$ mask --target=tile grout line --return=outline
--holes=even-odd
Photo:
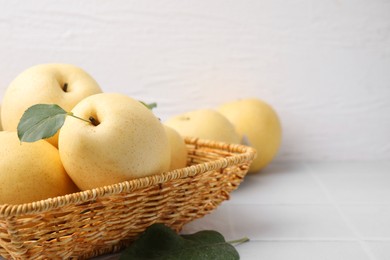
[[[330,205],[330,202],[229,202],[230,207],[231,206],[238,205],[249,205],[270,206],[285,206],[294,205],[305,206]],[[347,202],[349,203],[338,203],[338,205],[343,206],[371,206],[375,205],[376,206],[390,206],[390,203],[386,202],[381,203],[369,203],[365,202],[361,203],[357,202],[351,203]]]
[[[279,238],[272,237],[266,238],[268,237],[264,237],[262,238],[258,238],[250,240],[253,241],[265,242],[263,241],[270,242],[336,242],[334,241],[341,242],[359,242],[360,238],[334,238],[314,237],[304,237],[306,238],[299,237]],[[364,239],[364,241],[369,241],[374,242],[378,241],[383,242],[383,241],[390,242],[390,239],[386,239],[378,238],[377,239],[373,238],[367,238],[369,239]]]
[[[320,186],[321,190],[322,190],[332,206],[336,209],[338,213],[349,228],[354,234],[357,238],[356,240],[359,244],[370,260],[376,260],[375,256],[367,245],[357,229],[353,224],[343,212],[339,205],[333,198],[329,191],[323,183],[318,177],[317,175],[313,173],[313,169],[308,165],[304,163],[304,167],[312,177],[316,183]]]

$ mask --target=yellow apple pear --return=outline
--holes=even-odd
[[[225,116],[215,110],[209,109],[200,109],[191,111],[178,115],[172,117],[165,121],[164,124],[176,130],[180,135],[185,136],[196,137],[204,139],[229,143],[240,143],[240,138],[234,127]]]
[[[157,117],[145,106],[137,100],[122,94],[110,93],[102,93],[87,97],[81,101],[71,110],[75,116],[91,121],[92,123],[87,122],[71,117],[67,117],[59,135],[59,146],[60,156],[66,171],[80,189],[84,190],[109,185],[128,180],[161,173],[170,169],[170,152],[169,141],[163,126]]]
[[[16,132],[2,131],[0,133],[0,204],[19,204],[26,203],[77,192],[77,188],[65,171],[60,159],[58,151],[55,147],[43,140],[38,141],[34,143],[20,143]]]
[[[183,138],[177,131],[170,127],[166,125],[164,125],[165,130],[170,144],[171,157],[171,161],[169,170],[173,170],[186,167],[188,154],[187,149],[185,142]]]
[[[1,104],[0,106],[0,131],[2,131],[3,130],[1,120]]]
[[[263,101],[255,98],[249,98],[228,102],[219,106],[218,111],[224,115],[235,127],[238,132],[241,136],[243,143],[251,146],[257,150],[258,154],[257,156],[251,165],[249,172],[253,173],[259,171],[269,164],[277,154],[281,142],[282,134],[281,124],[278,116],[274,109],[270,105]]]
[[[69,111],[82,99],[93,94],[101,93],[102,91],[98,84],[89,74],[79,67],[69,64],[41,64],[29,68],[18,75],[10,84],[7,89],[3,98],[1,116],[3,130],[16,131],[20,119],[26,109],[33,105],[41,103],[44,104],[57,104],[67,111]],[[58,134],[47,140],[56,147],[58,142]]]

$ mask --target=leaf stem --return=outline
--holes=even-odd
[[[230,244],[234,244],[238,245],[249,241],[251,240],[247,237],[243,237],[243,238],[235,240],[229,241],[226,242]]]
[[[155,102],[147,104],[147,107],[152,110],[152,109],[157,107],[157,103]]]
[[[151,110],[157,107],[157,103],[156,102],[150,103],[146,103],[142,101],[138,101],[140,102],[149,109]]]
[[[67,115],[70,116],[71,116],[78,119],[86,122],[91,123],[91,121],[84,119],[80,117],[76,116],[71,112],[67,112]]]

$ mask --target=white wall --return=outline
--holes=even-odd
[[[126,0],[106,1],[46,1],[0,1],[0,98],[11,80],[19,73],[28,67],[39,63],[56,62],[72,63],[82,67],[95,77],[105,91],[124,93],[148,101],[157,101],[159,106],[155,112],[163,119],[180,112],[203,107],[212,107],[232,99],[255,96],[269,102],[280,115],[284,130],[283,146],[276,160],[390,160],[390,0],[336,0],[314,1],[309,0],[185,1],[176,0],[164,1],[130,1]]]

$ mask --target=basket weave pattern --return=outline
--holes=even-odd
[[[256,152],[252,148],[240,145],[226,144],[192,138],[186,138],[188,153],[188,167],[157,175],[137,179],[103,187],[36,202],[17,205],[0,205],[0,256],[9,259],[84,259],[121,250],[125,246],[129,245],[141,232],[154,223],[163,223],[179,232],[184,224],[208,214],[223,201],[229,199],[229,194],[238,187],[246,174]]]

